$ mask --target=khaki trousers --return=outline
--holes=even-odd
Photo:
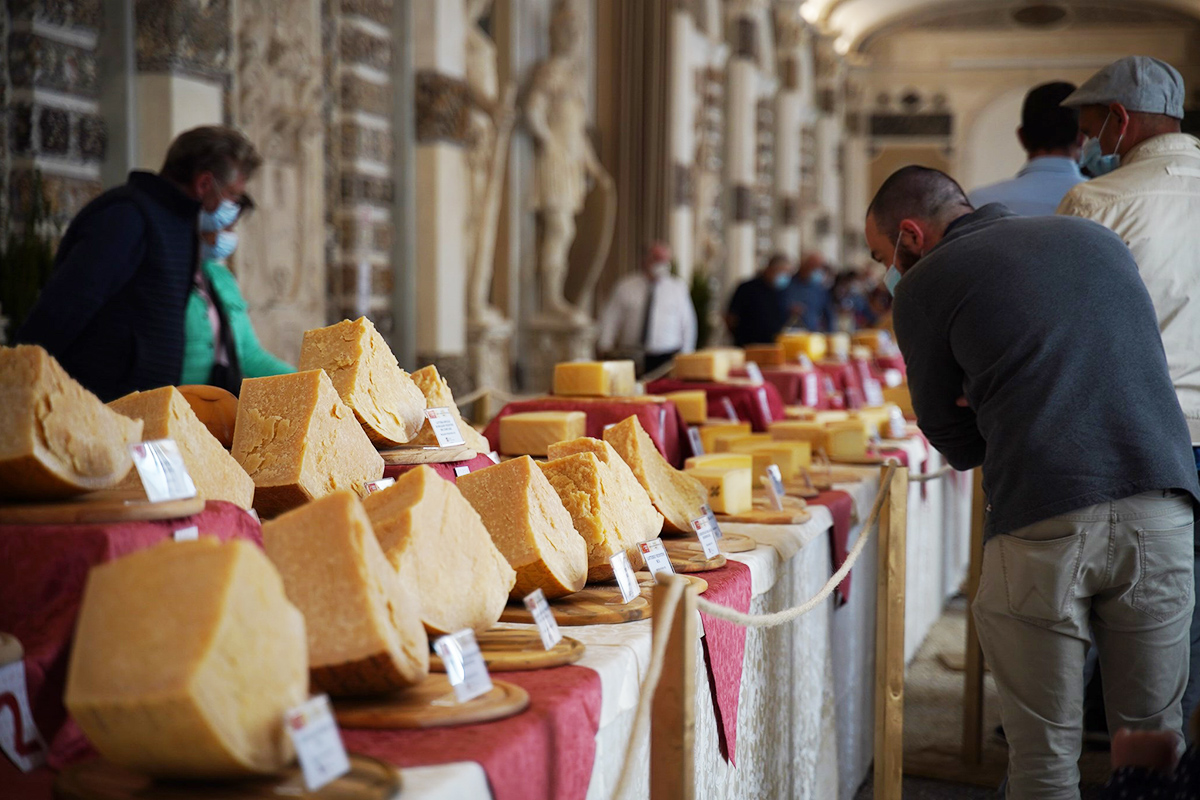
[[[1083,508],[992,538],[985,544],[981,582],[973,607],[980,643],[996,682],[1009,754],[1007,797],[1011,800],[1074,800],[1080,796],[1078,764],[1082,735],[1085,657],[1092,634],[1099,652],[1107,717],[1111,733],[1122,727],[1182,730],[1181,701],[1188,675],[1190,622],[1193,606],[1193,515],[1190,497],[1174,491],[1155,491]]]

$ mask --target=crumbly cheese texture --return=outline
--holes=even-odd
[[[659,452],[635,416],[631,416],[604,432],[604,440],[613,446],[635,475],[664,519],[666,529],[686,533],[692,532],[690,522],[700,516],[708,493],[695,479],[672,467]]]
[[[813,421],[783,421],[769,425],[769,432],[772,438],[781,441],[804,441],[809,443],[813,451],[825,450],[827,443],[827,428],[824,423]]]
[[[114,487],[124,479],[133,467],[127,445],[141,441],[143,424],[115,412],[70,377],[52,356],[39,346],[23,345],[15,347],[0,347],[0,497],[15,499],[54,499]]]
[[[706,350],[687,354],[679,354],[674,358],[673,376],[678,379],[687,380],[724,381],[729,378],[729,374],[732,367],[730,354],[724,351]]]
[[[305,331],[298,366],[299,371],[322,369],[326,371],[343,402],[351,409],[369,438],[378,447],[389,447],[406,443],[415,437],[425,422],[425,399],[409,375],[401,368],[386,342],[366,316],[353,321],[346,320],[330,326]]]
[[[227,501],[246,509],[251,507],[255,491],[254,481],[197,417],[188,401],[177,388],[170,386],[143,392],[134,392],[111,402],[109,407],[128,418],[144,422],[143,439],[148,440],[169,438],[175,441],[199,495],[205,499]],[[129,488],[142,488],[136,473],[130,473],[123,485]]]
[[[704,425],[698,430],[705,452],[710,453],[716,452],[716,443],[717,437],[726,434],[750,434],[752,425],[748,422],[717,423]]]
[[[112,763],[151,776],[177,778],[224,778],[275,772],[290,763],[293,753],[283,726],[284,714],[309,696],[304,617],[288,600],[278,573],[256,545],[243,540],[221,543],[210,537],[187,542],[166,542],[93,568],[88,577],[75,633],[65,695],[66,707],[97,750]]]
[[[413,373],[411,377],[425,398],[426,408],[447,408],[454,419],[463,437],[466,446],[478,453],[487,453],[492,449],[487,439],[463,419],[448,384],[434,365],[428,365]],[[411,444],[423,446],[438,446],[437,438],[427,420]]]
[[[629,396],[634,394],[636,382],[634,361],[628,360],[613,360],[615,361],[563,362],[556,364],[553,379],[553,394],[563,396]]]
[[[786,363],[787,359],[783,345],[777,344],[764,344],[748,345],[745,349],[746,360],[757,364],[761,367],[774,367],[781,366]]]
[[[707,396],[705,392],[700,390],[685,390],[664,394],[666,398],[674,402],[680,414],[686,423],[696,425],[703,425],[707,419]]]
[[[292,374],[243,380],[232,455],[255,482],[254,507],[267,518],[332,492],[347,488],[364,495],[363,483],[383,477],[384,462],[350,409],[342,402],[325,370],[311,370]]]
[[[420,601],[422,622],[430,635],[444,635],[469,627],[480,633],[497,623],[516,581],[516,573],[495,545],[482,519],[454,484],[442,478],[429,466],[420,466],[400,476],[391,487],[371,494],[362,502],[386,557],[398,571],[402,583],[414,589]]]
[[[581,411],[540,411],[517,413],[502,417],[499,424],[499,449],[502,454],[517,456],[523,455],[547,456],[549,447],[556,443],[582,437],[586,434],[586,414]]]
[[[715,513],[730,514],[740,514],[753,508],[752,481],[752,471],[748,468],[728,468],[702,467],[687,471],[687,474],[701,483],[707,491],[709,505]]]
[[[527,456],[511,460],[460,476],[456,486],[480,516],[494,543],[516,573],[516,582],[510,593],[512,598],[519,599],[540,588],[548,598],[560,597],[582,590],[588,576],[588,551],[560,497],[532,459]]]

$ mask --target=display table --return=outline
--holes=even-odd
[[[677,380],[672,378],[662,378],[646,385],[647,392],[658,394],[690,390],[704,391],[707,397],[707,412],[710,419],[728,419],[726,400],[731,404],[737,417],[741,420],[750,422],[754,431],[765,432],[771,423],[785,419],[784,403],[777,388],[770,383],[750,384],[746,382],[728,383]]]

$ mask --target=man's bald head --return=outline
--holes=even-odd
[[[867,217],[873,218],[880,233],[893,238],[898,234],[901,221],[907,219],[922,220],[933,226],[942,228],[965,211],[973,210],[962,188],[953,178],[938,170],[920,166],[908,166],[896,171],[881,186],[868,208]]]

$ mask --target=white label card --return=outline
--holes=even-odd
[[[710,559],[715,557],[721,552],[717,543],[717,536],[707,516],[703,516],[692,520],[691,523],[702,546],[706,558]]]
[[[646,565],[657,583],[659,573],[674,574],[674,570],[667,552],[660,538],[650,540],[639,543],[639,547]]]
[[[870,407],[875,407],[882,406],[884,403],[881,384],[879,380],[872,378],[864,380],[864,397],[866,405]]]
[[[818,375],[814,372],[808,372],[803,377],[802,384],[803,388],[802,393],[803,400],[802,405],[814,408],[819,404],[819,380]]]
[[[755,395],[758,402],[765,421],[768,425],[774,422],[773,415],[771,411],[769,402],[765,388],[760,387],[755,390]]]
[[[640,595],[640,587],[631,566],[626,553],[622,550],[612,556],[610,560],[622,597],[622,601],[627,604]]]
[[[894,408],[890,414],[888,426],[888,436],[892,439],[902,439],[907,437],[907,424],[902,412],[898,409]]]
[[[701,507],[709,526],[715,534],[716,539],[723,539],[723,534],[715,515],[710,505],[706,503]]]
[[[463,446],[465,442],[456,422],[449,409],[444,407],[426,409],[425,414],[437,439],[439,446],[444,447]]]
[[[732,422],[738,422],[739,418],[730,398],[724,396],[721,400],[722,405],[726,413],[727,418]]]
[[[129,445],[130,452],[148,499],[152,502],[159,502],[191,498],[196,496],[197,492],[177,445],[172,439],[158,439]]]
[[[255,509],[251,508],[248,513],[252,516],[255,522],[261,524],[261,520],[259,514]]]
[[[489,692],[493,687],[487,667],[472,629],[464,629],[453,634],[441,637],[435,641],[434,648],[444,663],[447,677],[453,688],[457,702],[464,703]]]
[[[25,772],[30,772],[46,762],[46,746],[36,726],[28,701],[24,660],[18,660],[0,667],[0,748],[18,768]],[[7,714],[3,713],[4,708],[8,710]]]
[[[704,455],[705,452],[701,435],[697,426],[688,426],[688,437],[693,455]]]
[[[296,750],[303,774],[305,785],[309,792],[316,791],[349,771],[350,766],[327,695],[319,695],[285,713],[285,724]]]
[[[523,601],[526,608],[532,615],[544,648],[550,650],[563,639],[555,618],[541,588],[539,588],[525,597]]]
[[[454,468],[454,473],[456,477],[461,477],[470,473],[470,467],[466,465],[461,465]]]
[[[178,542],[189,541],[198,539],[199,531],[198,526],[191,526],[174,531],[173,536],[174,541]]]
[[[392,486],[395,482],[394,478],[387,477],[371,481],[364,484],[366,490],[368,495],[383,490]]]
[[[772,505],[777,511],[783,511],[783,500],[785,493],[781,473],[777,465],[771,463],[766,470],[765,482]]]
[[[745,368],[748,377],[754,384],[763,384],[764,378],[760,366],[755,362],[747,362]]]

